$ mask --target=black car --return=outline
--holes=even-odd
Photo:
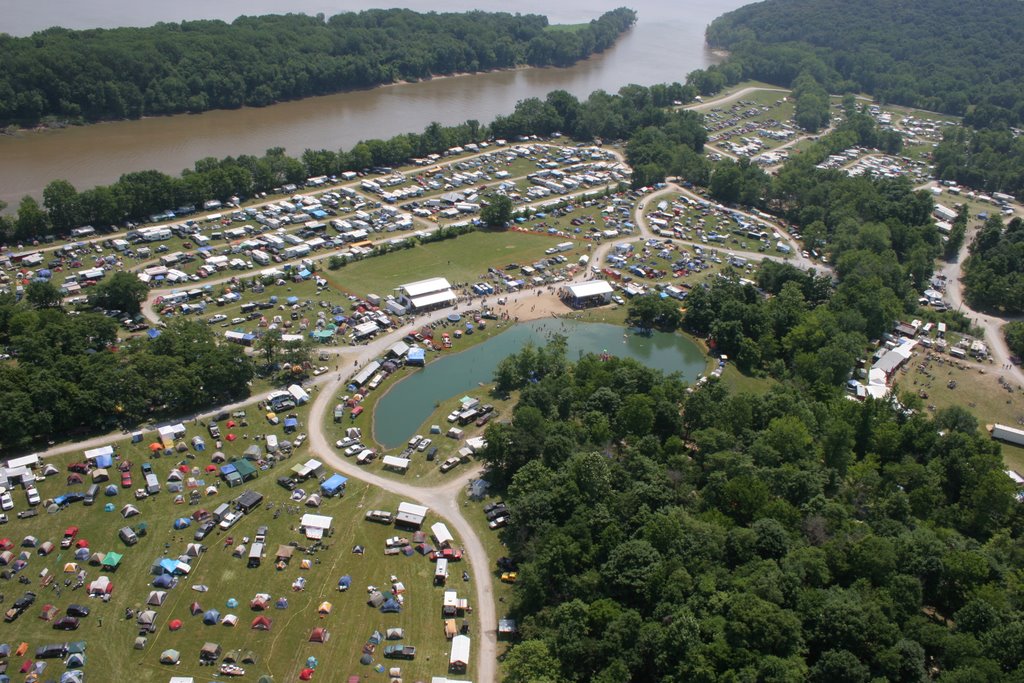
[[[66,612],[67,616],[71,617],[82,618],[87,617],[90,613],[90,609],[86,606],[78,604],[72,604],[67,607]]]
[[[426,460],[431,462],[435,460],[438,451],[438,447],[431,447],[426,456]]]
[[[70,616],[59,618],[53,625],[53,629],[58,630],[75,630],[79,627],[80,623],[78,619]]]
[[[215,522],[211,521],[206,521],[194,532],[194,540],[198,542],[203,540],[215,527]]]
[[[499,507],[505,507],[505,503],[503,501],[500,501],[487,504],[483,507],[483,511],[488,514],[495,509]]]
[[[291,478],[286,476],[282,476],[277,479],[277,484],[289,491],[291,491],[295,489],[297,485],[295,481]]]
[[[501,505],[496,507],[486,514],[488,521],[493,521],[499,518],[508,516],[508,509],[505,505]]]

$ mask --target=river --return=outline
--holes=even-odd
[[[202,157],[261,153],[278,145],[295,155],[307,148],[348,148],[360,140],[422,130],[431,120],[451,125],[471,118],[487,123],[497,114],[510,112],[517,101],[561,88],[582,97],[599,88],[612,92],[629,83],[650,84],[685,80],[686,73],[718,61],[704,44],[703,30],[717,15],[745,4],[745,0],[642,0],[596,3],[586,0],[567,0],[556,4],[527,0],[514,5],[517,12],[546,14],[553,23],[583,22],[624,3],[638,12],[638,22],[612,49],[567,69],[526,69],[442,79],[325,96],[266,107],[108,123],[0,137],[0,199],[14,205],[25,194],[39,197],[44,186],[54,178],[66,178],[80,190],[114,181],[126,171],[153,169],[175,174]],[[30,3],[0,0],[0,31],[22,36],[55,24],[73,28],[106,27],[205,18],[230,20],[241,14],[262,14],[276,12],[335,13],[368,7],[354,0],[329,3],[312,0],[225,0],[217,2],[187,0],[171,3],[110,0],[70,3],[65,0],[40,0]],[[406,0],[402,5],[421,11],[507,10],[507,4],[490,0]]]
[[[500,361],[530,342],[540,345],[554,332],[567,336],[567,358],[573,362],[585,353],[608,353],[615,356],[632,358],[653,369],[668,373],[678,371],[686,381],[693,382],[706,369],[707,357],[690,339],[681,335],[656,332],[648,336],[629,333],[622,327],[608,324],[546,319],[520,324],[480,344],[461,352],[435,361],[392,386],[376,405],[373,417],[374,439],[385,448],[399,448],[409,439],[435,409],[438,403],[468,393],[485,401],[486,397],[480,394],[478,384],[492,382],[494,371]]]

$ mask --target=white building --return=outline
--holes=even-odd
[[[415,311],[431,310],[453,304],[456,300],[456,296],[449,283],[445,278],[436,277],[403,285],[399,288],[400,294],[400,303]]]

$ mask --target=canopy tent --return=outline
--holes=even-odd
[[[110,551],[104,555],[102,565],[104,569],[112,570],[116,570],[119,566],[123,558],[122,554],[112,551]]]

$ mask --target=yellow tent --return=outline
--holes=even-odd
[[[319,606],[318,611],[320,615],[325,616],[331,613],[333,607],[331,603],[327,601],[323,601]]]
[[[79,571],[79,567],[77,563],[69,562],[64,565],[64,573],[75,573]]]
[[[309,559],[304,559],[301,561],[300,568],[306,570],[313,568],[312,567],[312,561]]]

